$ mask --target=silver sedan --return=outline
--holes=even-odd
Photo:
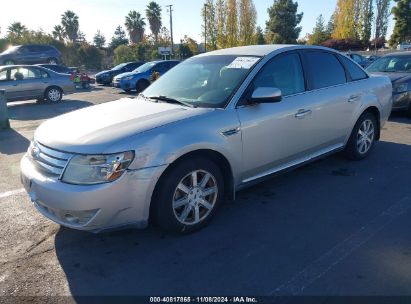
[[[127,226],[145,227],[150,219],[157,222],[163,229],[180,232],[190,232],[204,227],[211,219],[224,199],[234,199],[237,191],[272,175],[342,150],[349,159],[362,159],[369,155],[392,108],[392,87],[389,78],[384,76],[371,77],[357,64],[342,54],[326,48],[301,46],[267,45],[235,48],[206,53],[187,60],[172,69],[134,99],[127,98],[69,113],[43,123],[36,131],[33,142],[21,162],[22,182],[35,206],[43,215],[64,226],[95,232]]]
[[[48,69],[37,66],[23,65],[15,65],[11,66],[4,66],[0,67],[0,89],[5,89],[7,101],[16,101],[21,100],[36,99],[40,102],[45,101],[54,103],[61,101],[64,94],[74,93],[75,87],[73,82],[70,78],[70,74],[63,74],[57,73]]]

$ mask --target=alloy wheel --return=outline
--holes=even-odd
[[[48,91],[48,97],[50,101],[54,102],[58,102],[61,98],[61,94],[60,90],[53,88]]]
[[[358,131],[357,138],[357,149],[360,154],[366,154],[370,149],[374,141],[375,136],[375,132],[374,123],[369,119],[367,119],[362,122]]]
[[[218,191],[218,187],[216,179],[211,173],[204,170],[195,170],[183,177],[177,186],[174,193],[173,200],[173,210],[175,216],[179,222],[185,225],[195,225],[206,219],[214,207],[217,199]]]

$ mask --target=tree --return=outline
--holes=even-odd
[[[101,51],[96,47],[92,45],[86,44],[82,44],[78,50],[78,56],[81,62],[85,64],[86,68],[93,69],[100,69],[102,64],[103,55]]]
[[[387,34],[388,25],[390,13],[390,6],[391,0],[376,0],[376,5],[375,26],[375,34],[374,38],[385,37]]]
[[[78,31],[76,42],[81,44],[86,42],[86,38],[85,33],[81,32],[83,31]]]
[[[393,32],[389,42],[392,47],[404,42],[411,42],[411,0],[393,0],[396,2],[396,6],[391,10],[394,16],[395,24]]]
[[[64,28],[60,25],[55,25],[53,29],[52,34],[54,38],[60,41],[64,41],[65,34],[64,32]]]
[[[263,31],[261,27],[259,26],[257,26],[256,31],[254,35],[254,43],[258,45],[264,45],[266,43],[265,40]]]
[[[172,46],[171,45],[171,38],[169,30],[166,27],[162,27],[160,30],[160,32],[158,38],[158,44],[164,47]]]
[[[235,0],[227,0],[227,10],[226,29],[227,37],[226,42],[226,46],[229,47],[233,47],[238,45],[238,30],[237,9],[237,1]]]
[[[106,38],[105,37],[101,32],[99,29],[94,36],[93,39],[94,45],[98,48],[103,48],[106,42]]]
[[[225,48],[227,43],[226,38],[227,33],[226,32],[227,10],[226,0],[217,0],[215,4],[216,23],[217,29],[217,48]]]
[[[325,25],[325,21],[322,15],[320,15],[317,19],[316,24],[313,30],[312,34],[309,34],[307,44],[312,45],[320,45],[324,42],[331,38],[328,31]]]
[[[110,48],[115,49],[119,46],[121,45],[125,45],[129,43],[128,39],[126,38],[126,34],[122,27],[119,25],[118,25],[115,31],[110,44]]]
[[[79,19],[77,15],[72,11],[68,10],[61,15],[61,20],[62,26],[64,29],[65,37],[67,37],[73,43],[77,41],[79,28]]]
[[[291,0],[274,0],[273,5],[268,9],[269,19],[266,23],[266,29],[268,41],[266,42],[275,43],[285,44],[292,43],[296,43],[298,37],[301,31],[301,27],[297,25],[299,25],[303,17],[303,13],[297,14],[298,7],[298,3]]]
[[[150,29],[155,39],[155,43],[158,44],[158,37],[160,30],[162,26],[162,21],[161,14],[162,10],[160,5],[153,1],[151,1],[147,6],[146,12],[146,16],[149,23]]]
[[[356,20],[358,15],[358,11],[356,10],[356,6],[357,0],[338,0],[336,9],[335,14],[335,27],[332,36],[335,39],[354,39],[358,37],[357,26]]]
[[[206,41],[208,50],[213,50],[217,49],[217,34],[216,13],[215,8],[213,0],[206,0],[206,1],[202,9],[202,17],[205,22],[206,27],[205,29],[203,24],[203,31],[202,31]]]
[[[368,43],[370,41],[371,37],[374,13],[373,12],[373,4],[374,0],[359,0],[360,6],[360,13],[359,20],[360,26],[358,32],[358,36],[359,36],[361,40]]]
[[[127,30],[132,44],[136,44],[142,41],[143,39],[146,24],[140,13],[133,10],[129,12],[125,19],[125,25]]]
[[[254,37],[256,28],[257,16],[257,12],[253,0],[240,0],[239,5],[239,45],[249,45],[253,44]]]
[[[27,27],[25,26],[20,22],[14,22],[10,24],[7,29],[8,31],[8,35],[12,37],[22,37],[22,36],[26,31],[27,33]]]

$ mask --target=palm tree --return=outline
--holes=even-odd
[[[64,28],[60,25],[55,25],[53,29],[52,34],[54,38],[60,40],[58,41],[63,41],[65,36]]]
[[[23,33],[27,31],[27,30],[26,26],[25,26],[19,22],[14,22],[10,24],[7,29],[8,29],[8,34],[12,36],[19,37],[20,37],[24,34]]]
[[[135,44],[141,42],[143,38],[144,34],[145,26],[146,24],[140,13],[135,11],[130,11],[128,15],[126,17],[125,25],[127,30],[129,34],[131,43]]]
[[[79,19],[77,15],[72,11],[68,10],[60,17],[62,17],[61,22],[64,29],[65,34],[71,42],[75,43],[78,37],[79,25]]]
[[[156,44],[158,43],[158,36],[162,25],[162,21],[161,14],[162,10],[160,5],[153,1],[151,1],[147,6],[146,12],[146,16],[149,23],[150,29],[153,34],[154,35]]]

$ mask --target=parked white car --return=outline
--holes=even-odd
[[[47,121],[38,128],[28,151],[21,161],[22,181],[35,206],[43,215],[64,226],[96,232],[126,226],[145,227],[151,218],[167,231],[189,232],[201,228],[209,222],[225,198],[234,198],[237,191],[278,172],[298,166],[341,150],[351,159],[362,159],[370,153],[392,109],[392,87],[389,78],[384,76],[370,77],[362,68],[345,56],[327,48],[302,46],[267,45],[234,48],[211,52],[188,59],[171,70],[154,83],[135,99],[125,99],[79,110]]]

